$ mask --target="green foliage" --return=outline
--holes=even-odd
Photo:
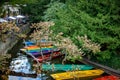
[[[39,0],[18,0],[20,1],[16,0],[1,0],[0,3],[1,5],[5,3],[8,3],[13,5],[17,4],[21,4],[34,3],[38,1]]]
[[[105,61],[107,59],[108,60],[112,57],[110,53],[110,51],[102,51],[102,53],[97,54],[100,55],[96,58],[101,61]]]
[[[46,6],[50,7],[52,8],[49,8],[43,13],[47,15],[43,16],[43,19],[47,21],[51,21],[49,20],[55,21],[55,19],[59,19],[58,18],[56,13],[60,11],[60,10],[65,8],[65,4],[61,3],[57,1],[57,2],[50,3],[50,4]]]
[[[18,0],[20,1],[14,0],[10,0],[9,2],[13,4],[26,4],[31,3],[35,3],[39,0]]]
[[[42,18],[40,17],[44,15],[43,14],[44,10],[48,7],[46,5],[51,1],[49,0],[37,0],[37,2],[33,3],[28,3],[27,6],[22,8],[24,10],[22,11],[25,15],[26,14],[29,16],[30,22],[40,22]]]
[[[120,58],[117,56],[115,56],[111,58],[109,63],[108,66],[109,66],[116,69],[120,69],[120,63],[119,65]],[[117,65],[113,65],[110,63],[113,63]]]
[[[19,5],[21,7],[25,6],[27,4],[36,3],[38,3],[36,2],[40,0],[1,0],[0,3],[0,17],[4,17],[5,13],[5,11],[3,7],[3,5],[7,5],[18,6]]]
[[[86,34],[91,41],[99,43],[101,46],[101,52],[97,53],[93,56],[97,57],[98,60],[102,60],[104,61],[109,59],[113,59],[112,56],[113,55],[117,53],[120,54],[120,34],[119,35],[120,29],[120,14],[119,16],[120,8],[119,0],[81,0],[66,0],[65,4],[57,1],[57,2],[50,3],[49,7],[45,12],[44,20],[50,20],[55,22],[55,27],[52,27],[52,31],[53,29],[55,33],[63,32],[65,37],[69,36],[79,47],[82,47],[81,42],[76,41],[75,37],[79,35],[79,36],[83,36]],[[92,53],[88,54],[89,55]]]

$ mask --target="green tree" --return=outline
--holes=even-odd
[[[27,7],[21,8],[24,10],[22,12],[28,15],[29,15],[30,22],[41,22],[39,21],[43,18],[40,16],[44,16],[43,15],[44,10],[48,7],[46,5],[51,1],[49,0],[37,0],[37,2],[35,3],[31,3],[27,4]]]
[[[80,47],[84,46],[81,44],[82,42],[77,40],[76,37],[77,36],[83,36],[86,34],[91,41],[95,42],[100,44],[101,48],[101,52],[97,52],[97,53],[93,55],[93,54],[91,55],[91,51],[87,50],[84,48],[83,50],[88,53],[87,55],[93,56],[99,60],[100,61],[113,60],[112,56],[120,55],[120,33],[119,35],[120,29],[120,13],[119,15],[120,9],[120,4],[119,0],[99,0],[66,0],[66,2],[65,3],[57,2],[53,2],[45,12],[44,20],[48,20],[55,21],[56,26],[52,28],[56,33],[63,32],[64,34],[64,36],[68,36]],[[65,7],[62,7],[63,6]]]

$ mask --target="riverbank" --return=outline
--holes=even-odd
[[[4,42],[0,41],[0,62],[1,60],[0,67],[0,72],[1,76],[0,74],[0,80],[8,80],[8,76],[10,73],[9,68],[9,64],[11,59],[14,54],[14,53],[12,55],[12,51],[15,52],[15,54],[17,50],[16,49],[18,48],[14,48],[13,50],[14,45],[15,46],[19,47],[18,46],[19,44],[17,43],[22,42],[20,38],[19,39],[15,36],[11,35],[10,37],[6,39],[6,42]],[[21,25],[20,28],[20,33],[27,34],[30,32],[30,25],[28,22],[27,24]]]
[[[10,37],[6,39],[6,42],[4,42],[0,41],[0,54],[6,54],[17,42],[21,39],[19,39],[15,36],[11,35]],[[26,24],[25,24],[21,26],[20,27],[20,33],[22,33],[26,34],[30,32],[30,24],[28,23]]]

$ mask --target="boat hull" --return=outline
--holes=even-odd
[[[9,77],[8,75],[8,80],[42,80],[42,78],[38,77],[40,78],[36,77],[38,78],[25,77],[19,76],[14,76],[10,75]]]
[[[63,71],[74,70],[78,69],[76,70],[88,70],[93,68],[93,66],[87,65],[78,65],[68,64],[62,65],[64,64],[51,64],[53,65],[42,64],[42,70],[52,70],[50,71],[54,70],[57,71],[58,70]]]
[[[21,51],[20,49],[21,53],[27,54],[25,53],[29,54],[33,54],[32,55],[37,57],[38,56],[44,55],[51,54],[55,52],[59,52],[61,50],[59,49],[54,49],[48,50],[36,51],[28,51],[28,52],[24,50],[26,49],[21,49]]]
[[[29,41],[25,41],[23,44],[26,46],[30,46],[35,45],[35,42]]]
[[[41,52],[35,52],[29,53],[37,57],[38,56],[50,54],[61,51],[59,50],[55,51],[51,50],[45,50]]]
[[[54,48],[54,46],[41,47],[37,46],[27,46],[29,47],[25,47],[24,49],[31,50],[38,50],[42,48]]]
[[[43,41],[38,43],[40,43],[40,46],[52,46],[53,44],[53,43],[49,41],[47,42],[48,41]],[[36,42],[30,41],[25,41],[23,44],[26,46],[31,46],[36,45]]]
[[[53,54],[49,54],[43,55],[43,58],[42,56],[36,57],[39,62],[42,62],[46,60],[51,60],[49,59],[55,58],[59,56],[60,56],[64,55],[62,53],[58,51],[59,52],[54,52]]]
[[[54,46],[43,47],[41,48],[37,46],[28,46],[30,47],[25,47],[19,50],[23,52],[29,53],[42,52],[42,51],[45,52],[43,51],[51,52],[49,51],[54,51],[59,50]]]
[[[98,76],[104,73],[104,71],[99,69],[95,69],[97,70],[92,70],[78,71],[72,71],[70,72],[71,71],[67,72],[60,73],[52,74],[50,75],[54,78],[53,79],[57,80],[61,80],[72,79],[72,80],[76,78],[77,79],[79,79],[89,77],[93,77]]]
[[[105,76],[98,78],[92,80],[120,80],[120,78],[117,77],[112,75],[108,75],[110,76]]]
[[[19,50],[27,53],[31,53],[44,51],[50,51],[54,49],[50,48],[41,48],[43,49],[33,50],[21,49]]]

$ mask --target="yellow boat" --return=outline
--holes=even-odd
[[[104,73],[104,71],[99,69],[94,69],[96,70],[91,70],[77,71],[71,71],[60,73],[52,74],[50,75],[54,78],[52,79],[59,80],[67,80],[65,79],[69,80],[67,79],[72,79],[72,80],[76,78],[77,79],[89,77],[93,77],[98,76]]]

